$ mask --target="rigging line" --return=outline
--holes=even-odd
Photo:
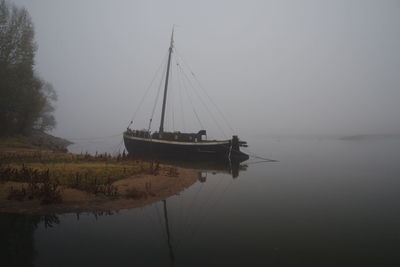
[[[161,235],[161,238],[165,240],[163,228],[161,223],[159,220],[159,224],[157,227],[157,219],[154,215],[154,212],[150,212],[153,210],[149,207],[155,204],[151,204],[148,208],[144,207],[141,207],[140,210],[142,213],[142,214],[146,215],[148,221],[148,225],[152,225],[151,226],[154,230],[154,232],[156,232]],[[152,236],[154,241],[160,242],[158,236],[156,240],[154,240],[154,239],[156,236],[154,235],[150,235]]]
[[[183,219],[182,220],[183,214],[182,216],[183,210],[183,199],[181,194],[178,194],[179,204],[179,209],[178,222],[181,223]],[[178,242],[177,242],[178,244],[181,236],[181,231],[182,227],[178,227],[179,231],[177,235],[177,238]]]
[[[200,118],[194,107],[195,106],[190,96],[189,92],[190,91],[186,89],[185,91],[190,101],[190,103],[192,107],[196,117],[200,124],[203,130],[205,128],[201,122]],[[184,83],[184,88],[187,88],[191,86],[186,86],[185,87],[186,83],[184,77],[185,79],[185,74],[179,64],[178,66],[179,70],[182,75],[181,74],[182,80],[183,85]],[[188,82],[189,84],[190,85],[190,79]]]
[[[152,130],[151,129],[151,126],[155,111],[158,101],[162,85],[163,79],[164,81],[165,73],[163,70],[163,74],[160,81],[158,88],[156,99],[154,103],[152,111],[150,120],[149,121],[148,131]],[[166,65],[165,64],[164,67],[164,71],[166,67]]]
[[[178,88],[179,98],[181,113],[182,117],[183,127],[184,132],[186,132],[186,128],[185,124],[184,113],[183,103],[181,83],[179,82],[178,75],[178,70],[179,72],[178,65],[179,63],[176,59],[176,66],[177,80]]]
[[[265,161],[272,162],[279,162],[279,160],[270,159],[258,156],[259,155],[254,154],[247,149],[243,148],[242,148],[249,156],[253,158],[258,159]],[[232,148],[232,151],[238,152],[242,152],[239,150],[237,150]],[[219,146],[223,146],[225,145],[221,145]]]
[[[246,165],[251,165],[263,163],[276,162],[278,161],[264,160],[258,160],[260,161],[248,162],[247,161]]]
[[[187,232],[188,238],[192,238],[195,236],[195,232],[197,232],[203,222],[205,221],[206,215],[210,214],[210,209],[216,206],[213,206],[209,201],[207,202],[207,206],[205,203],[203,206],[203,210],[202,208],[200,212],[196,212],[201,215],[200,216],[198,220],[194,221],[192,226]],[[222,179],[220,179],[218,185],[217,184],[218,188],[221,183]],[[212,198],[208,196],[208,200],[210,199]],[[223,193],[227,190],[225,189]],[[216,190],[212,191],[215,192],[215,191]],[[215,196],[216,198],[218,197],[216,196]],[[209,204],[209,207],[206,207],[208,206]]]
[[[214,117],[212,113],[209,109],[208,107],[203,100],[196,90],[192,83],[186,74],[180,66],[180,68],[184,76],[188,82],[190,86],[193,90],[207,111],[210,115],[212,119],[216,125],[222,133],[223,134],[226,139],[227,137],[227,136],[222,128],[219,124],[215,117]]]
[[[262,160],[270,162],[279,162],[278,160],[270,159],[256,155],[257,154],[253,153],[249,150],[245,148],[242,148],[249,156],[253,158]]]
[[[160,202],[158,202],[154,204],[154,205],[156,209],[158,220],[159,222],[162,235],[163,238],[166,243],[167,239],[165,232],[163,231],[164,227],[164,225],[161,221],[161,216],[159,212],[157,204]]]
[[[121,154],[121,150],[124,145],[122,144],[124,144],[124,140],[122,139],[120,143],[119,147],[117,151],[118,155],[117,153],[116,156]]]
[[[185,233],[184,229],[185,229],[187,219],[189,211],[193,210],[190,205],[186,207],[188,205],[183,206],[183,199],[182,195],[179,192],[178,197],[179,201],[180,199],[179,206],[179,215],[177,219],[177,224],[181,225],[177,228],[180,230],[176,234],[176,240],[177,240],[176,244],[176,248],[178,248],[181,240],[183,240]],[[201,189],[203,185],[203,184],[200,186],[197,185],[197,187],[201,187],[197,190],[196,196]],[[188,189],[191,193],[194,189]],[[197,180],[193,185],[197,184],[198,182]],[[184,212],[187,215],[183,215]],[[185,203],[186,203],[190,200],[184,202]]]
[[[170,100],[169,103],[173,104],[168,106],[171,108],[167,109],[168,117],[169,120],[172,120],[172,129],[174,133],[176,131],[175,122],[176,115],[175,111],[176,103],[176,90],[175,86],[174,79],[176,79],[174,71],[173,67],[171,67],[170,70],[170,76],[169,80],[170,82],[168,88],[168,96]],[[171,64],[175,64],[172,61],[174,60],[174,56],[172,59],[171,57]],[[170,123],[171,121],[167,122]]]
[[[137,114],[141,107],[144,101],[144,100],[149,92],[152,85],[158,75],[159,72],[162,67],[165,63],[167,55],[168,55],[168,50],[167,52],[160,64],[153,77],[149,85],[146,89],[144,94],[139,103],[139,105],[136,110],[131,120],[131,122],[135,119]]]
[[[201,129],[205,129],[199,117],[192,100],[188,92],[188,90],[184,90],[186,93],[187,98],[188,98],[194,113],[197,120],[201,127]],[[181,80],[180,80],[183,84],[183,88],[185,88],[185,83],[183,79]],[[180,76],[179,76],[180,78],[182,77]],[[179,69],[179,64],[178,67]],[[181,68],[180,71],[181,73]]]
[[[68,140],[77,140],[75,141],[84,140],[88,140],[103,139],[119,136],[123,134],[122,132],[120,133],[108,136],[100,137],[83,138],[65,138]]]
[[[121,146],[123,142],[123,138],[121,141],[120,140],[117,146],[116,145],[112,153],[113,156],[117,156],[117,151],[119,154]]]
[[[172,119],[173,114],[172,114],[174,103],[173,104],[172,79],[173,79],[172,74],[172,69],[170,66],[169,75],[169,81],[167,90],[167,94],[166,96],[167,100],[165,104],[165,112],[164,129],[167,130],[169,129],[170,130],[174,128],[173,126]],[[171,53],[171,65],[172,63],[173,57]],[[172,124],[172,128],[171,126]]]
[[[201,183],[201,184],[195,195],[192,200],[191,204],[188,206],[187,210],[193,210],[195,202],[196,202],[198,195],[202,190],[204,186],[204,183]],[[189,227],[188,223],[189,221],[189,215],[187,211],[186,213],[187,215],[182,218],[183,224],[182,230],[183,228],[184,230],[186,226]],[[181,236],[180,234],[180,238],[177,243],[176,246],[178,248],[180,244],[180,241],[183,240],[183,239],[187,233],[188,232],[183,230]]]
[[[113,156],[116,150],[116,148],[117,150],[119,146],[120,147],[123,140],[120,141],[117,142],[119,143],[115,143],[111,145],[106,146],[104,150],[103,148],[103,152],[105,150],[106,152],[104,153],[108,153],[109,151],[113,151],[109,153],[112,157]]]
[[[93,151],[95,148],[96,152],[98,151],[98,147],[95,147],[94,149],[87,149],[87,145],[92,145],[100,143],[104,143],[104,141],[84,141],[86,142],[73,143],[72,145],[80,149],[82,154],[83,150],[85,150],[87,154],[89,150]],[[120,145],[122,141],[118,141],[118,143],[116,143],[112,142],[111,145],[109,144],[104,147],[99,151],[105,151],[107,154],[108,152],[109,151],[113,151],[109,154],[114,154],[115,149]],[[93,154],[92,152],[88,154]]]
[[[185,212],[186,214],[187,215],[182,218],[181,217],[182,225],[182,230],[183,230],[180,236],[183,240],[183,238],[186,234],[184,230],[189,224],[189,212],[187,211],[192,211],[194,207],[197,197],[203,186],[205,184],[201,183],[189,204],[187,207]],[[178,247],[179,242],[179,240],[177,245]],[[198,183],[198,181],[195,182]]]
[[[264,162],[280,162],[277,160],[269,159],[261,157],[250,155],[252,157],[256,159],[259,159],[263,161]]]
[[[200,220],[204,217],[207,212],[207,208],[210,204],[212,202],[212,198],[216,197],[220,186],[223,179],[222,175],[218,175],[219,177],[217,184],[213,188],[205,197],[206,200],[204,201],[203,205],[199,205],[199,211],[196,213],[200,215]],[[193,222],[194,224],[194,219],[191,220],[190,219],[188,225],[192,225]],[[190,230],[194,228],[195,227],[190,227],[190,229],[186,232],[190,234]]]
[[[193,228],[192,235],[191,234],[192,240],[197,236],[195,234],[199,229],[202,224],[209,216],[205,216],[207,213],[207,215],[210,214],[212,210],[215,210],[217,206],[222,199],[224,195],[228,189],[232,184],[234,181],[234,179],[231,179],[230,183],[228,185],[220,195],[219,199],[217,199],[213,206],[212,206],[207,210],[208,212],[201,218],[200,219],[199,223],[197,228]]]
[[[182,61],[189,70],[191,73],[194,79],[197,83],[199,87],[203,90],[204,93],[210,101],[214,106],[221,116],[223,120],[230,129],[231,130],[234,135],[235,133],[235,131],[229,122],[226,118],[224,114],[218,106],[213,100],[208,93],[206,89],[205,89],[197,78],[197,77],[190,67],[188,63],[184,60],[180,53],[175,49],[176,54]]]
[[[145,216],[146,218],[147,216],[148,225],[150,225],[153,227],[151,228],[158,229],[160,232],[162,236],[162,229],[157,226],[154,221],[155,221],[154,217],[149,215],[147,212],[150,208],[145,208],[140,210]],[[153,235],[151,235],[152,239],[156,242],[156,241],[158,242],[159,241],[157,237],[157,240],[155,240],[155,236]]]
[[[175,90],[173,86],[172,87],[173,83],[172,82],[174,77],[173,74],[172,68],[171,67],[170,75],[171,85],[170,83],[169,90],[169,94],[172,100],[172,108],[171,106],[170,110],[172,114],[172,128],[174,132],[175,130],[174,111],[175,103],[175,94],[174,90]]]
[[[88,144],[95,144],[104,143],[104,140],[100,140],[92,141],[86,140],[88,141],[79,141],[75,142],[72,144],[70,145],[73,146]]]

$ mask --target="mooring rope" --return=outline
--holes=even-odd
[[[117,134],[106,136],[98,137],[82,138],[65,138],[68,140],[72,141],[89,140],[87,141],[102,139],[110,138],[122,135],[123,134],[122,132]]]
[[[250,156],[249,157],[256,159],[259,159],[263,161],[264,162],[280,162],[277,160],[271,159],[259,156],[260,155],[255,155],[257,154],[250,152],[247,148],[245,152],[246,153]],[[230,157],[232,151],[237,152],[242,152],[242,151],[234,149],[231,146],[230,149],[228,157],[230,159],[231,155]],[[222,146],[224,146],[224,144],[219,145]]]
[[[246,149],[246,151],[245,152],[251,157],[255,159],[259,159],[263,161],[264,162],[280,162],[277,160],[271,159],[263,157],[262,157],[251,152]]]

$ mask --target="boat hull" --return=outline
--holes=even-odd
[[[134,155],[147,155],[162,156],[168,158],[195,159],[229,160],[234,160],[243,161],[249,159],[248,155],[240,151],[231,149],[231,140],[221,141],[212,141],[190,142],[179,142],[146,138],[142,138],[124,134],[124,140],[125,146],[129,154]]]

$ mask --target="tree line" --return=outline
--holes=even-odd
[[[34,128],[43,131],[54,129],[56,122],[53,114],[54,110],[54,103],[57,99],[56,93],[52,85],[40,78],[34,69],[35,62],[34,60],[37,47],[34,38],[34,26],[27,10],[10,3],[6,0],[0,0],[0,135],[11,135],[20,134],[29,135]]]

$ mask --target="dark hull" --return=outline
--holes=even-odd
[[[200,142],[196,143],[192,142],[178,142],[158,140],[147,138],[138,138],[127,135],[124,135],[124,142],[129,154],[134,155],[152,155],[159,157],[182,159],[189,160],[194,159],[230,161],[228,160],[242,161],[247,160],[250,156],[240,151],[231,149],[230,141]]]

